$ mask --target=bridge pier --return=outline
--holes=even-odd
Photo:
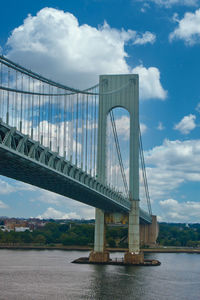
[[[140,224],[140,245],[143,246],[149,246],[151,247],[156,246],[156,242],[159,232],[159,226],[157,222],[157,218],[154,214],[152,217],[152,223],[150,224]]]
[[[105,227],[105,213],[101,210],[97,208],[95,210],[95,234],[94,249],[95,250],[90,253],[89,260],[91,262],[108,262],[109,260],[109,252],[105,250],[106,246]]]
[[[140,264],[144,262],[144,256],[143,252],[140,251],[140,233],[139,214],[139,200],[132,200],[131,203],[131,210],[129,213],[128,233],[128,251],[125,253],[124,258],[124,263],[127,264]]]

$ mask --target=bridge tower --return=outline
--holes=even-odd
[[[126,263],[139,263],[143,261],[143,255],[140,251],[139,215],[139,80],[138,75],[132,74],[127,75],[100,75],[100,94],[99,107],[98,130],[98,142],[97,171],[98,179],[101,183],[106,184],[106,140],[107,118],[109,112],[116,107],[121,107],[127,110],[130,116],[130,142],[129,175],[129,189],[130,193],[131,209],[129,213],[128,236],[128,251],[125,255],[124,259]],[[94,251],[91,252],[90,257],[90,261],[97,262],[105,262],[109,260],[109,254],[105,249],[105,211],[96,208],[95,217],[95,234]]]

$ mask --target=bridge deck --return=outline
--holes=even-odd
[[[118,211],[121,212],[128,212],[130,209],[130,201],[124,198],[119,194],[100,184],[97,180],[76,167],[72,165],[61,157],[31,139],[27,136],[17,131],[13,128],[0,121],[0,174],[59,194],[76,200],[81,202],[104,210],[110,212]],[[142,222],[151,223],[151,216],[142,210],[140,210],[140,216]]]

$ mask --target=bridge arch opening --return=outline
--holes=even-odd
[[[120,193],[126,196],[129,189],[129,177],[130,143],[130,115],[127,109],[120,106],[112,108],[107,114],[106,139],[106,184],[117,189]]]

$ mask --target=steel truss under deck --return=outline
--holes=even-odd
[[[63,158],[48,148],[33,140],[29,136],[25,135],[18,131],[13,127],[11,127],[0,120],[0,174],[59,194],[73,199],[108,212],[129,212],[131,207],[129,199],[124,198],[121,194],[112,189],[108,186],[101,184],[98,180]],[[140,208],[140,222],[151,223],[151,216]]]

